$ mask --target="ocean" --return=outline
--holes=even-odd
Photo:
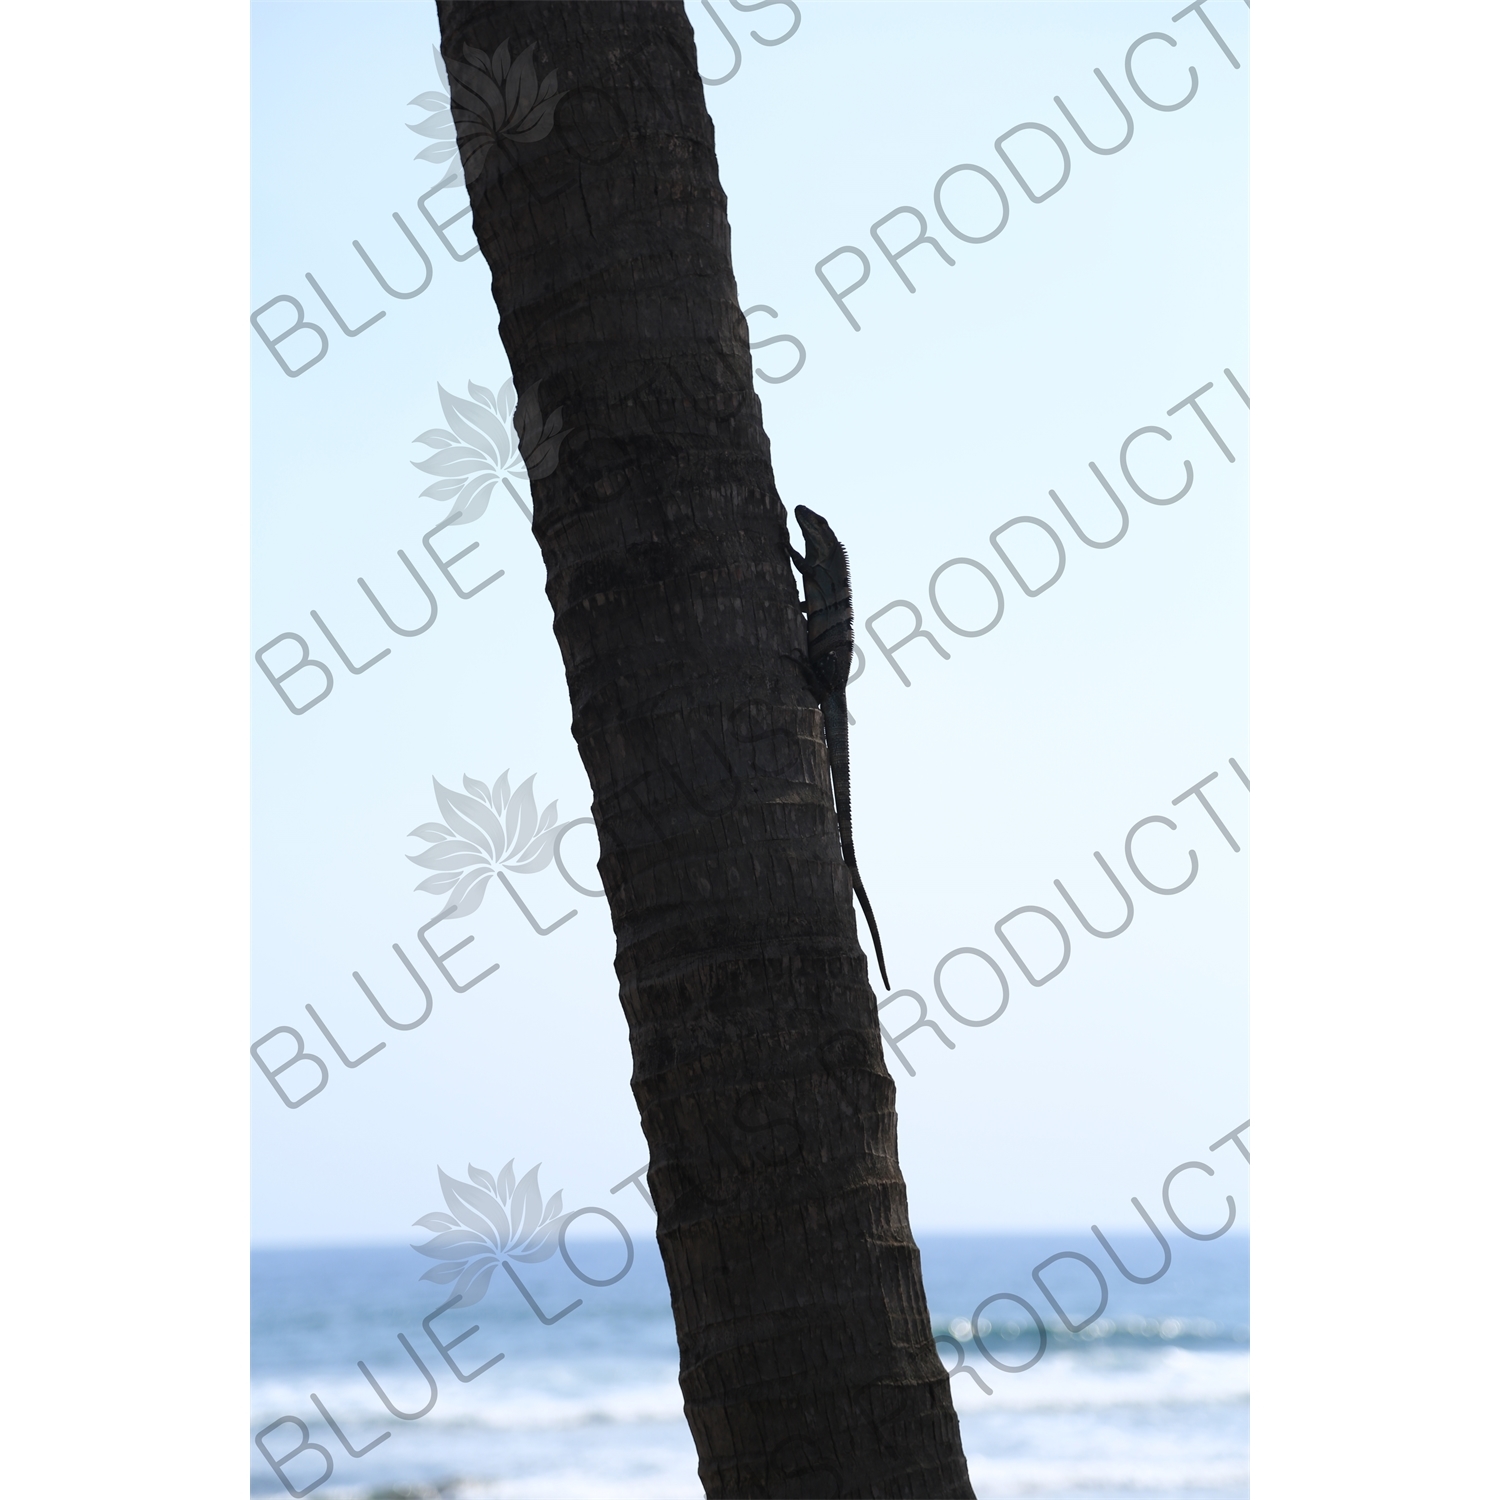
[[[452,1373],[421,1324],[445,1294],[417,1276],[430,1265],[405,1246],[278,1248],[252,1251],[252,1350],[251,1495],[311,1492],[332,1500],[660,1500],[702,1496],[677,1382],[677,1354],[665,1278],[653,1239],[636,1239],[629,1272],[608,1287],[582,1282],[557,1258],[517,1269],[526,1292],[499,1274],[476,1307],[448,1312],[431,1325],[445,1343],[479,1325],[450,1355],[466,1376],[503,1350],[504,1358],[467,1382]],[[1237,1500],[1248,1495],[1248,1236],[1233,1234],[1202,1244],[1171,1234],[1171,1267],[1150,1286],[1127,1282],[1090,1234],[918,1236],[939,1353],[953,1374],[953,1391],[976,1495],[1122,1500]],[[1031,1269],[1061,1249],[1090,1257],[1107,1281],[1107,1306],[1093,1323],[1072,1335],[1032,1279]],[[1063,1258],[1042,1271],[1064,1313],[1080,1326],[1101,1300],[1095,1274],[1079,1259]],[[581,1237],[570,1247],[580,1272],[602,1283],[625,1263],[620,1239],[586,1242]],[[1149,1275],[1161,1264],[1161,1249],[1148,1234],[1108,1236],[1127,1269]],[[979,1312],[978,1340],[1003,1364],[1031,1367],[1007,1374],[982,1357],[970,1322],[980,1301],[1000,1292],[1030,1303],[1047,1330],[1043,1351],[1031,1316],[1016,1300],[996,1300]],[[309,1442],[328,1450],[333,1472],[313,1447],[287,1458],[304,1438],[294,1422],[263,1430],[285,1415],[306,1424]],[[311,1399],[315,1394],[352,1448],[370,1451],[352,1458]],[[393,1406],[410,1419],[393,1418],[358,1365],[362,1360]],[[282,1482],[254,1441],[257,1433],[286,1476]]]

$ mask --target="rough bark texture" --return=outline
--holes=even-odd
[[[793,659],[806,641],[730,257],[729,225],[690,27],[681,3],[439,3],[438,10],[475,215],[517,389],[530,397],[534,519],[572,704],[574,733],[591,785],[634,1063],[633,1086],[651,1155],[649,1178],[679,1339],[685,1407],[708,1496],[971,1496],[946,1375],[936,1352],[897,1158],[895,1105],[840,844],[820,712]],[[496,79],[488,110],[464,111],[480,53]],[[551,461],[539,424],[559,409],[564,436]],[[548,127],[545,80],[554,69],[560,97]]]

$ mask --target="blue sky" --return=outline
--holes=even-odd
[[[902,1158],[917,1228],[1049,1228],[1130,1223],[1132,1194],[1151,1204],[1164,1175],[1246,1118],[1246,793],[1228,757],[1253,775],[1246,718],[1247,413],[1223,369],[1255,391],[1247,353],[1246,8],[1218,0],[1208,10],[1243,66],[1235,70],[1195,18],[1155,5],[803,5],[797,32],[777,47],[790,11],[718,8],[744,54],[735,78],[710,90],[742,305],[776,308],[751,319],[752,337],[796,336],[808,357],[793,380],[759,385],[782,498],[826,513],[850,549],[858,619],[900,598],[914,602],[950,659],[918,641],[900,652],[906,687],[860,628],[868,667],[852,689],[854,806],[860,856],[896,987],[918,991],[955,1047],[921,1031],[887,1060],[898,1083]],[[327,1090],[290,1112],[255,1072],[255,1226],[262,1242],[398,1238],[431,1197],[436,1167],[543,1163],[542,1185],[648,1225],[645,1205],[607,1189],[644,1161],[603,901],[578,894],[553,868],[513,881],[542,925],[577,912],[547,938],[495,887],[442,945],[474,932],[455,970],[499,969],[464,995],[449,991],[415,941],[437,902],[418,892],[407,829],[440,817],[431,781],[527,779],[565,822],[589,811],[537,554],[520,509],[500,494],[480,521],[437,538],[449,550],[480,544],[454,572],[470,585],[502,567],[505,577],[461,602],[421,547],[444,510],[422,498],[416,434],[445,424],[436,389],[497,388],[507,375],[482,256],[454,262],[415,203],[442,173],[420,160],[413,96],[437,86],[429,5],[274,5],[253,7],[253,307],[290,294],[329,332],[328,357],[289,380],[253,333],[253,649],[290,630],[332,659],[308,611],[316,609],[358,663],[389,645],[390,655],[295,717],[250,661],[254,730],[254,1035],[293,1025],[333,1069]],[[1011,217],[988,244],[963,244],[937,222],[933,184],[958,163],[982,166],[1006,187]],[[928,580],[956,557],[983,562],[1004,589],[1005,616],[987,635],[964,639],[933,619]],[[938,960],[964,946],[989,954],[1009,979],[1006,1013],[982,1028],[950,1022],[932,986]],[[1033,988],[994,934],[996,918],[1027,904],[1056,910],[1072,935],[1067,968]],[[1069,146],[1070,179],[1054,197],[1032,204],[995,152],[995,137],[1024,121],[1048,124]],[[1043,518],[1062,536],[1067,563],[1054,588],[1027,598],[987,539],[1018,516]],[[903,258],[914,294],[879,254],[869,227],[903,205],[918,209],[955,264],[924,245]],[[1098,923],[1119,904],[1092,858],[1098,849],[1132,894],[1132,927],[1107,942],[1082,934],[1053,885],[1059,878]],[[846,243],[872,260],[851,329],[812,267]],[[350,977],[357,969],[400,1019],[421,1006],[391,944],[399,942],[434,992],[433,1016],[412,1032],[382,1025]],[[944,574],[938,596],[954,621],[984,624],[994,605],[981,574],[963,564]],[[998,1003],[984,960],[963,954],[944,973],[949,1002],[974,1017]],[[350,244],[356,238],[399,290],[422,274],[391,213],[400,213],[433,264],[428,290],[404,302],[379,291]],[[1194,849],[1199,875],[1179,896],[1153,895],[1127,873],[1122,844],[1132,824],[1158,816],[1138,837],[1142,870],[1167,885]],[[439,603],[432,629],[404,639],[379,623],[355,581],[362,576],[400,623],[419,624],[428,609],[396,553],[410,557]],[[1116,524],[1091,460],[1126,502],[1130,531],[1104,551],[1077,544],[1049,490],[1097,537]],[[1114,156],[1087,152],[1053,101],[1059,94],[1094,140],[1112,144],[1123,124],[1093,69],[1100,68],[1131,113],[1134,138]],[[1133,451],[1141,487],[1166,496],[1192,463],[1193,488],[1175,505],[1146,504],[1121,476],[1121,441],[1151,425]],[[983,225],[991,190],[969,172],[944,191],[955,224]],[[1162,101],[1199,86],[1180,111],[1150,110],[1126,84],[1125,49],[1149,31],[1174,36],[1138,49],[1137,80]],[[1038,527],[1018,526],[1011,558],[1034,583],[1052,568]],[[356,1071],[337,1065],[304,1008],[310,1001],[352,1055],[388,1044]],[[311,272],[350,322],[387,314],[355,340],[333,330],[305,273]],[[703,71],[725,73],[730,49],[695,2]],[[1171,800],[1214,771],[1207,793],[1243,850],[1233,851],[1195,800]],[[1051,932],[1021,918],[1015,943],[1040,973]],[[1044,173],[1052,147],[1035,131],[1014,142],[1017,165]],[[1231,464],[1181,399],[1212,381],[1200,402],[1237,460]],[[572,874],[592,885],[587,827],[566,843]],[[756,356],[772,375],[791,366],[784,344]],[[885,1012],[892,1031],[912,1024],[914,1000]]]

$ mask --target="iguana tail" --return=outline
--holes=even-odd
[[[886,989],[890,989],[877,924],[858,869],[852,837],[852,817],[850,803],[848,717],[846,701],[842,692],[826,697],[822,702],[843,859],[851,873],[854,891],[866,918],[873,941],[881,977]]]

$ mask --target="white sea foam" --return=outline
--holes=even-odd
[[[403,1484],[398,1492],[402,1500],[702,1500],[703,1490],[694,1469],[676,1473],[664,1467],[634,1474],[606,1475],[580,1467],[559,1467],[546,1473],[491,1479],[460,1478],[433,1484]],[[341,1486],[331,1483],[316,1491],[322,1500],[370,1500],[373,1495],[390,1496],[389,1488],[369,1485]]]
[[[285,1412],[298,1413],[335,1455],[338,1471],[323,1491],[332,1500],[365,1500],[388,1482],[387,1464],[403,1474],[408,1500],[673,1500],[702,1495],[674,1368],[645,1362],[601,1377],[591,1369],[548,1363],[507,1377],[502,1366],[468,1387],[443,1378],[437,1404],[428,1416],[410,1424],[393,1421],[358,1370],[314,1380],[302,1391],[283,1379],[257,1381],[254,1394],[259,1426]],[[1012,1377],[979,1362],[993,1395],[987,1397],[968,1376],[959,1375],[954,1391],[976,1495],[1065,1497],[1234,1496],[1246,1493],[1244,1438],[1249,1388],[1249,1359],[1245,1351],[1169,1349],[1050,1352],[1034,1369]],[[359,1462],[346,1459],[311,1407],[307,1391],[315,1390],[357,1447],[390,1429],[393,1439]],[[388,1391],[398,1404],[414,1410],[419,1377],[392,1364]],[[411,1474],[473,1475],[414,1485]]]
[[[955,1405],[962,1413],[1000,1408],[1017,1411],[1076,1410],[1241,1403],[1250,1396],[1248,1351],[1167,1349],[1113,1353],[1107,1362],[1094,1352],[1049,1351],[1040,1364],[1021,1374],[1002,1373],[968,1350],[967,1362],[992,1389],[987,1396],[970,1375],[960,1372],[952,1382]],[[675,1367],[664,1364],[620,1373],[612,1380],[558,1365],[509,1374],[503,1364],[471,1386],[441,1379],[439,1401],[424,1422],[480,1426],[496,1430],[555,1430],[602,1423],[621,1424],[681,1420],[682,1400]],[[314,1390],[339,1420],[381,1422],[389,1417],[367,1380],[356,1370],[312,1376],[297,1384],[283,1377],[255,1380],[251,1393],[255,1414],[301,1410]],[[426,1400],[425,1386],[414,1370],[403,1370],[393,1361],[375,1372],[396,1405],[412,1410]]]
[[[675,1368],[667,1367],[625,1384],[590,1384],[583,1389],[549,1388],[560,1372],[532,1371],[506,1389],[504,1365],[472,1385],[458,1386],[450,1379],[439,1382],[439,1398],[429,1415],[420,1419],[423,1427],[466,1427],[498,1432],[555,1432],[580,1427],[683,1422],[683,1403]],[[391,1418],[370,1385],[357,1370],[341,1377],[309,1381],[299,1390],[283,1379],[256,1382],[252,1390],[252,1407],[257,1420],[269,1421],[283,1413],[299,1413],[311,1423],[316,1414],[309,1398],[314,1391],[345,1430],[354,1424],[390,1424]],[[397,1407],[413,1411],[426,1402],[426,1388],[413,1370],[387,1380],[384,1369],[376,1375]]]
[[[1201,1351],[1170,1347],[1162,1350],[1113,1352],[1107,1362],[1096,1353],[1049,1352],[1037,1366],[1018,1375],[997,1370],[970,1349],[966,1363],[981,1376],[994,1394],[986,1395],[971,1376],[959,1372],[951,1381],[955,1405],[961,1414],[999,1408],[1015,1411],[1099,1411],[1122,1407],[1176,1407],[1248,1402],[1250,1386],[1249,1352],[1238,1350]],[[951,1351],[944,1349],[945,1363],[952,1363]]]
[[[508,1357],[470,1384],[460,1384],[415,1328],[412,1309],[392,1305],[377,1274],[368,1284],[320,1284],[303,1297],[286,1277],[263,1327],[252,1391],[253,1433],[287,1414],[301,1419],[334,1460],[335,1473],[316,1493],[331,1500],[372,1500],[378,1495],[418,1500],[673,1500],[701,1495],[692,1440],[684,1418],[670,1310],[663,1285],[658,1307],[589,1302],[591,1323],[553,1333],[501,1318],[453,1353],[466,1370],[504,1346]],[[1200,1279],[1110,1311],[1116,1320],[1090,1341],[1050,1338],[1044,1358],[1023,1374],[1006,1374],[965,1345],[966,1363],[986,1382],[988,1395],[967,1372],[953,1375],[952,1389],[976,1493],[981,1497],[1038,1496],[1053,1500],[1239,1500],[1248,1493],[1249,1351],[1235,1332],[1245,1320],[1242,1251],[1214,1282]],[[998,1243],[984,1254],[934,1245],[927,1273],[954,1284],[940,1303],[958,1317],[970,1284],[983,1285],[967,1262],[985,1259],[984,1276],[1003,1282],[1002,1251],[1029,1265],[1041,1252],[1036,1246]],[[428,1385],[394,1336],[403,1325],[439,1388],[432,1412],[413,1422],[393,1418],[357,1366],[363,1357],[396,1407],[414,1412],[428,1401]],[[980,1328],[1000,1359],[1023,1360],[1035,1347],[1034,1336],[1005,1338],[1005,1327]],[[252,1445],[251,1486],[257,1500],[286,1493]],[[391,1434],[360,1459],[351,1458],[316,1412],[314,1391],[356,1448]],[[294,1482],[316,1480],[322,1458],[308,1452],[293,1460]],[[273,1453],[290,1452],[300,1434],[285,1426],[268,1440]],[[313,1313],[330,1325],[314,1339],[306,1330]],[[938,1352],[951,1365],[954,1348],[945,1342]]]
[[[1150,1496],[1211,1495],[1229,1497],[1248,1493],[1248,1473],[1242,1461],[1231,1459],[1215,1462],[1154,1464],[1140,1460],[1062,1461],[1012,1461],[969,1454],[969,1469],[977,1500],[996,1500],[1014,1496],[1085,1497],[1089,1500],[1108,1500],[1114,1496]]]

